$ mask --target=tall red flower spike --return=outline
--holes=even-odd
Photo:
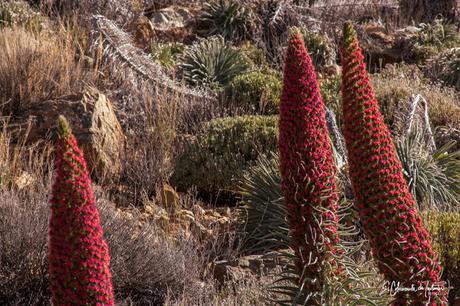
[[[49,226],[49,277],[51,288],[53,305],[114,305],[114,298],[109,267],[110,258],[107,244],[103,238],[103,232],[85,160],[75,138],[72,133],[66,120],[61,116],[58,123],[58,135],[55,165],[56,176],[52,191],[51,203],[51,214]]]
[[[441,267],[432,248],[429,235],[423,226],[414,201],[403,176],[401,163],[398,159],[390,132],[385,124],[367,74],[364,58],[353,26],[349,22],[344,25],[342,52],[342,65],[343,69],[342,90],[343,100],[344,134],[349,155],[349,169],[357,205],[365,234],[369,239],[373,254],[377,261],[379,269],[390,282],[400,283],[400,287],[410,288],[413,284],[418,290],[407,292],[399,292],[396,296],[395,305],[447,305],[445,290],[428,292],[433,295],[430,300],[429,295],[425,296],[425,291],[420,289],[440,282]]]
[[[306,49],[300,32],[296,28],[291,35],[287,52],[284,73],[284,82],[280,108],[279,140],[280,166],[282,177],[282,187],[287,207],[292,247],[296,255],[296,267],[298,274],[303,274],[302,279],[316,279],[315,283],[305,284],[308,291],[315,292],[320,291],[324,282],[322,274],[325,270],[325,264],[334,265],[335,261],[332,256],[336,252],[334,247],[339,240],[337,229],[338,220],[337,211],[337,204],[338,198],[335,179],[336,169],[325,117],[325,107],[320,94],[312,61]],[[333,268],[337,274],[339,269]]]

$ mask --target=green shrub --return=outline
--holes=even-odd
[[[335,63],[336,55],[335,51],[326,37],[318,33],[312,32],[307,29],[304,26],[301,30],[304,39],[305,45],[311,57],[313,63],[315,67],[316,71],[320,71],[324,66],[331,65]]]
[[[184,44],[180,43],[168,43],[165,44],[152,45],[150,49],[150,54],[153,59],[159,63],[164,67],[168,69],[172,69],[176,66],[179,56],[183,54],[185,50]]]
[[[341,127],[342,123],[342,111],[341,106],[342,108],[341,83],[341,74],[337,74],[331,76],[327,78],[321,79],[319,80],[321,95],[326,106],[330,108],[334,112],[338,126]]]
[[[252,11],[239,4],[238,2],[229,0],[214,0],[209,3],[205,3],[202,14],[198,18],[199,33],[206,36],[219,35],[228,40],[240,40],[248,36],[254,22],[254,17]]]
[[[42,16],[38,13],[33,11],[27,4],[21,1],[14,1],[6,2],[2,1],[0,4],[0,28],[7,26],[21,26],[33,32],[39,32],[43,27],[43,20]]]
[[[278,113],[278,108],[282,86],[280,75],[273,72],[272,73],[259,71],[255,71],[240,75],[234,78],[228,89],[229,94],[229,98],[232,104],[258,113],[269,114]]]
[[[245,43],[241,45],[240,49],[241,51],[247,58],[254,68],[261,68],[266,67],[269,65],[268,64],[264,51],[256,46],[250,42],[245,42]]]
[[[453,287],[450,292],[449,299],[452,303],[454,298],[459,296],[460,292],[460,213],[456,212],[439,212],[431,211],[423,214],[424,224],[431,235],[433,248],[437,251],[440,260],[444,269],[443,276],[443,280],[448,281],[451,287]]]
[[[460,38],[456,30],[456,26],[441,19],[436,19],[431,23],[423,23],[419,25],[419,30],[414,35],[407,37],[402,37],[397,43],[403,50],[403,58],[407,61],[415,63],[423,63],[428,59],[434,56],[440,52],[448,48],[452,48],[458,45],[460,41]]]
[[[205,125],[195,141],[189,144],[177,161],[172,181],[179,189],[183,190],[195,187],[200,191],[210,193],[216,193],[222,190],[226,192],[236,190],[237,183],[244,171],[253,165],[260,154],[276,150],[278,117],[274,116],[239,116],[212,120]]]
[[[188,49],[185,53],[183,58],[183,62],[180,66],[183,72],[185,80],[192,86],[206,86],[212,88],[216,88],[228,85],[235,76],[245,73],[249,68],[248,61],[241,52],[233,48],[224,41],[222,37],[210,37],[212,38],[202,40]]]
[[[428,65],[426,70],[430,78],[435,80],[439,80],[446,85],[454,87],[458,91],[460,91],[460,48],[454,48],[445,51],[431,61]]]
[[[460,105],[458,102],[457,95],[454,90],[429,83],[420,70],[414,65],[388,65],[381,73],[372,75],[372,80],[377,98],[379,102],[380,109],[385,117],[386,123],[392,126],[396,119],[397,111],[401,105],[399,103],[407,103],[412,94],[421,94],[427,101],[429,105],[429,114],[431,122],[434,127],[441,126],[460,126]]]

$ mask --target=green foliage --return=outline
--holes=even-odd
[[[316,70],[316,71],[320,71],[325,66],[335,63],[336,55],[335,51],[326,37],[318,33],[312,32],[306,28],[302,26],[301,31],[304,39],[305,45],[309,53]]]
[[[449,143],[432,153],[428,152],[426,143],[422,132],[416,132],[396,141],[395,144],[398,155],[403,167],[403,172],[410,189],[416,200],[420,209],[446,209],[453,206],[457,208],[460,203],[460,151],[454,152],[449,152],[455,143]]]
[[[254,17],[252,11],[236,1],[226,0],[213,0],[209,3],[205,3],[202,14],[198,18],[199,33],[206,36],[219,35],[228,40],[240,40],[248,36],[254,22]]]
[[[159,63],[164,67],[168,69],[171,69],[175,67],[180,56],[184,53],[185,49],[184,44],[180,43],[168,43],[166,44],[161,44],[151,45],[150,55],[153,59]]]
[[[229,98],[232,104],[254,112],[265,114],[271,114],[278,113],[278,108],[282,87],[281,79],[280,75],[275,72],[255,71],[240,75],[234,78],[228,87]]]
[[[456,212],[443,213],[432,211],[423,213],[424,224],[431,235],[433,247],[439,255],[439,259],[444,267],[443,280],[448,281],[453,289],[452,288],[449,295],[451,303],[453,302],[453,298],[458,296],[460,292],[460,213]]]
[[[336,117],[337,124],[340,128],[342,125],[342,113],[341,106],[342,108],[341,83],[341,74],[337,74],[323,79],[319,80],[320,89],[321,91],[321,95],[326,106],[330,108],[334,113]]]
[[[185,53],[183,58],[183,62],[180,66],[183,72],[185,80],[192,86],[206,86],[212,88],[217,88],[228,85],[235,76],[245,73],[249,68],[249,64],[247,60],[240,51],[233,48],[224,41],[222,37],[210,37],[212,38],[202,40],[188,49]]]
[[[212,120],[205,125],[195,141],[189,144],[177,161],[172,179],[173,184],[182,190],[195,187],[200,191],[211,193],[234,191],[245,170],[254,165],[259,155],[276,149],[277,137],[277,128],[278,118],[274,116],[239,116]]]
[[[241,45],[240,49],[243,54],[248,58],[249,62],[251,62],[253,67],[258,68],[262,68],[267,66],[268,64],[264,51],[248,41]]]
[[[342,218],[342,224],[340,232],[343,244],[339,244],[340,251],[335,259],[339,261],[341,267],[345,267],[341,280],[329,278],[323,288],[321,296],[308,296],[299,281],[294,265],[294,255],[289,251],[280,253],[283,263],[282,270],[269,290],[283,298],[273,301],[278,305],[315,305],[311,299],[321,300],[320,305],[387,305],[391,298],[385,293],[381,278],[377,274],[374,267],[368,263],[364,264],[358,259],[351,259],[351,255],[362,251],[360,243],[351,243],[350,237],[356,237],[352,227],[347,227],[344,220],[349,218],[350,205],[343,205],[338,213]],[[242,230],[246,234],[243,246],[243,250],[250,253],[258,253],[273,250],[285,249],[289,247],[289,231],[286,216],[286,205],[281,189],[281,178],[277,154],[270,153],[266,155],[261,155],[254,166],[248,169],[240,183],[241,202]],[[330,267],[324,267],[323,272]]]
[[[27,4],[21,1],[2,1],[0,4],[0,28],[7,26],[22,26],[29,30],[33,32],[37,32],[41,30],[43,21],[39,13],[34,12]]]
[[[435,46],[439,48],[446,47],[452,47],[460,42],[460,38],[457,33],[455,25],[446,21],[442,19],[436,19],[430,24],[421,24],[421,30],[418,34],[417,38],[417,42],[422,45],[428,45]]]
[[[284,199],[281,189],[281,177],[279,171],[279,163],[277,154],[270,152],[266,155],[261,155],[254,166],[250,167],[245,173],[240,183],[240,192],[242,197],[241,206],[241,216],[244,216],[242,232],[246,233],[243,249],[250,253],[280,249],[288,245],[288,227],[285,218],[287,214],[285,206]]]
[[[417,62],[425,60],[445,49],[454,47],[458,45],[460,41],[460,38],[456,30],[456,26],[441,19],[436,19],[431,23],[424,23],[420,25],[420,31],[414,36],[411,47],[413,55],[412,55]]]

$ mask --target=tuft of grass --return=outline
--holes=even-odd
[[[83,64],[75,59],[77,50],[72,41],[71,34],[63,32],[52,35],[42,32],[35,35],[19,27],[0,29],[0,78],[0,103],[3,113],[16,115],[33,104],[56,98],[68,94],[74,93],[82,89],[84,80],[87,80],[88,73],[84,70]]]

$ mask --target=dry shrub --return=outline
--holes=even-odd
[[[202,288],[202,290],[194,292],[192,295],[189,293],[182,295],[178,298],[168,296],[165,302],[164,306],[206,305],[217,305],[228,306],[239,305],[243,306],[258,305],[273,305],[273,298],[268,291],[267,288],[272,282],[273,278],[268,276],[264,276],[260,278],[256,276],[245,277],[244,280],[234,282],[230,281],[220,286],[211,280],[208,281]]]
[[[49,299],[48,284],[46,279],[47,269],[46,259],[47,253],[46,245],[48,221],[48,208],[46,204],[46,196],[30,193],[25,201],[21,201],[19,196],[11,192],[1,192],[0,197],[0,246],[0,300],[1,305],[33,305],[46,304]]]
[[[31,104],[55,98],[81,90],[85,72],[81,64],[75,60],[76,51],[69,33],[55,33],[51,36],[44,32],[34,35],[18,27],[13,28],[4,28],[0,30],[0,103],[5,114],[17,114]]]
[[[172,161],[175,155],[174,150],[178,120],[178,104],[181,102],[180,97],[164,93],[164,95],[158,94],[158,100],[146,94],[143,101],[135,101],[143,104],[142,117],[138,118],[139,125],[135,126],[131,126],[132,130],[128,131],[127,143],[124,158],[122,161],[123,169],[121,183],[129,188],[135,196],[132,202],[136,203],[140,200],[139,195],[146,194],[150,196],[154,194],[157,187],[162,183],[167,181],[172,171]]]
[[[431,84],[426,80],[421,72],[416,66],[404,65],[390,65],[379,74],[372,75],[372,80],[382,113],[387,121],[391,126],[397,119],[397,110],[400,109],[401,103],[408,103],[409,99],[412,94],[419,94],[423,96],[429,104],[429,114],[431,122],[434,127],[441,126],[460,126],[460,105],[455,91],[449,88],[443,87],[436,84]]]
[[[113,281],[118,300],[129,300],[140,305],[161,303],[168,292],[176,297],[185,292],[196,291],[199,286],[199,278],[202,266],[201,258],[196,250],[196,246],[184,240],[169,241],[166,237],[161,236],[159,229],[146,223],[139,227],[138,222],[140,215],[136,210],[129,218],[123,217],[112,207],[103,201],[98,201],[105,237],[109,245],[111,257],[111,267],[113,275]]]
[[[48,304],[49,294],[47,275],[47,240],[49,211],[48,202],[48,195],[52,179],[51,153],[46,145],[39,150],[20,141],[16,144],[11,143],[7,125],[3,123],[4,130],[0,131],[0,305],[37,305]],[[121,301],[129,300],[135,303],[160,303],[167,293],[177,296],[188,290],[195,290],[202,267],[202,256],[198,255],[197,246],[187,241],[179,239],[173,243],[160,234],[160,230],[149,224],[139,225],[140,213],[134,209],[124,214],[103,198],[102,192],[96,192],[101,217],[106,239],[109,245],[112,259],[111,266],[117,298]],[[21,188],[18,179],[24,173],[28,173],[32,179],[31,184]]]
[[[118,300],[145,305],[161,303],[168,292],[176,297],[185,292],[197,290],[199,274],[201,267],[201,260],[194,246],[185,241],[180,240],[173,243],[161,236],[156,228],[147,224],[140,227],[138,221],[139,216],[134,210],[130,215],[122,214],[104,200],[97,200],[106,239],[110,247],[113,281]],[[0,305],[31,305],[48,304],[49,294],[47,275],[47,239],[49,211],[46,192],[23,192],[5,191],[0,194],[0,273]]]

